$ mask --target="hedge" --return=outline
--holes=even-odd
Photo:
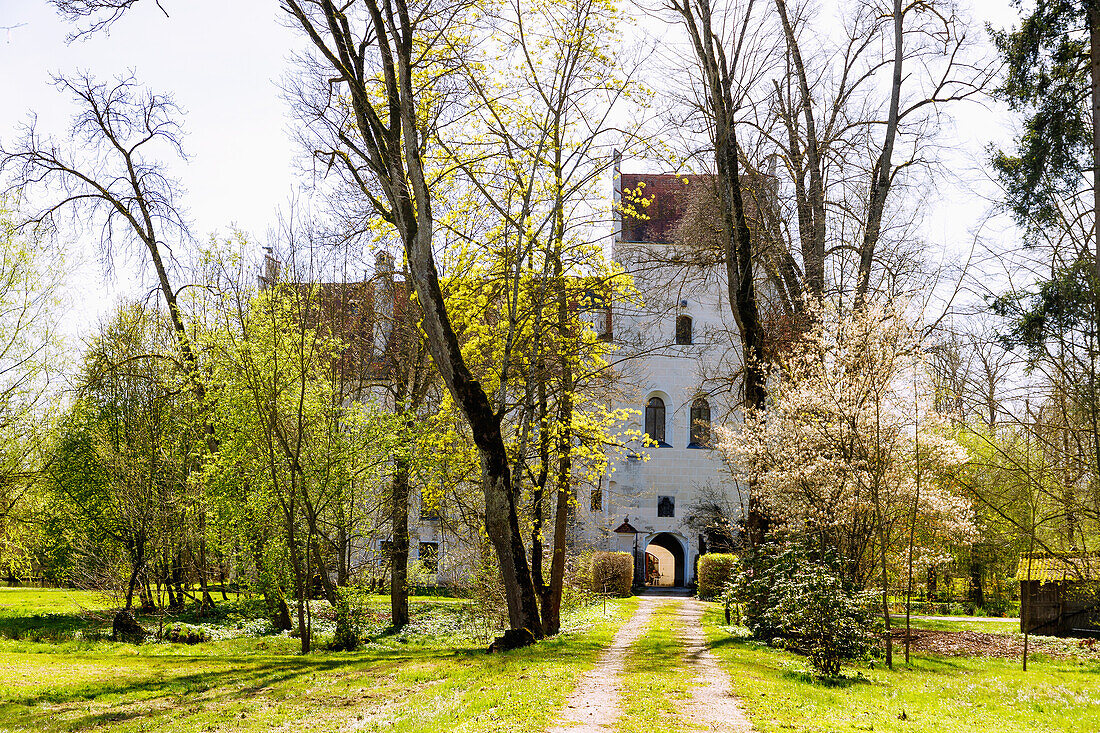
[[[633,583],[633,559],[631,553],[621,552],[601,552],[592,553],[590,564],[590,576],[591,590],[598,593],[606,593],[622,597],[630,596]]]
[[[730,580],[735,569],[738,559],[736,555],[724,553],[703,554],[699,557],[697,572],[698,585],[697,594],[700,599],[713,600],[719,597],[725,584]]]

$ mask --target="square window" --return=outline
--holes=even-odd
[[[657,515],[659,517],[675,517],[675,498],[670,496],[658,496]]]
[[[421,542],[418,549],[419,557],[419,561],[427,572],[434,573],[438,572],[438,564],[439,558],[438,543],[434,542]]]

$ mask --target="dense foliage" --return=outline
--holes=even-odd
[[[634,561],[630,553],[622,552],[600,552],[592,553],[582,559],[580,573],[582,582],[586,582],[590,590],[594,593],[624,597],[630,595],[633,583]]]
[[[785,543],[765,545],[749,556],[733,577],[732,596],[742,605],[744,621],[754,636],[805,654],[816,672],[828,676],[838,676],[843,662],[866,657],[878,644],[876,618],[872,609],[875,601],[875,593],[860,592],[841,573],[834,558],[815,555],[798,544]]]
[[[732,577],[738,563],[738,556],[728,553],[708,553],[699,557],[697,569],[697,594],[699,598],[706,600],[715,600],[720,597],[726,585]]]

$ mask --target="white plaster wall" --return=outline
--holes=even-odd
[[[643,431],[645,406],[651,395],[661,396],[666,405],[666,447],[640,449],[641,458],[626,458],[614,464],[605,486],[601,511],[579,511],[587,541],[593,546],[611,550],[633,551],[633,536],[616,536],[610,531],[626,519],[639,531],[639,556],[651,538],[660,532],[669,532],[682,542],[686,556],[685,580],[694,581],[694,564],[701,545],[698,533],[684,526],[684,518],[702,486],[721,487],[734,504],[740,503],[740,488],[732,481],[717,450],[689,447],[691,404],[697,396],[705,396],[711,408],[712,426],[737,420],[737,375],[739,368],[737,330],[727,305],[724,265],[686,279],[678,266],[662,265],[674,251],[671,245],[616,244],[614,255],[633,277],[643,303],[613,308],[613,337],[621,350],[614,356],[621,397],[617,406],[636,410],[629,427]],[[675,345],[675,318],[683,313],[693,318],[693,344]],[[675,517],[657,517],[658,496],[672,496],[675,501]]]

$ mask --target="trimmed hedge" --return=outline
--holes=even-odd
[[[737,555],[725,553],[714,553],[701,555],[698,560],[697,574],[698,584],[697,594],[700,599],[709,600],[715,600],[720,596],[726,583],[731,579],[738,561]]]
[[[633,583],[633,559],[630,553],[624,552],[604,552],[600,551],[592,554],[590,561],[590,587],[593,592],[600,593],[606,593],[622,597],[630,596]]]

